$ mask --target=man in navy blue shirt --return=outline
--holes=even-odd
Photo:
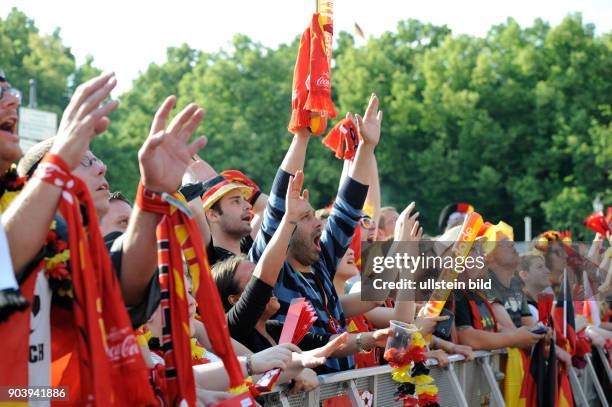
[[[295,231],[290,241],[287,258],[280,273],[274,291],[281,305],[276,318],[282,321],[286,316],[291,300],[303,296],[311,302],[317,313],[317,320],[311,329],[314,333],[334,335],[346,331],[346,324],[338,294],[334,288],[333,281],[336,269],[348,246],[361,215],[361,211],[368,191],[368,171],[374,159],[374,150],[379,141],[382,112],[378,111],[378,98],[373,94],[363,119],[356,114],[360,142],[353,162],[339,189],[334,205],[325,227],[315,216],[313,208],[296,223]],[[264,215],[263,223],[249,254],[251,261],[257,262],[282,219],[285,209],[285,197],[290,177],[303,168],[310,132],[304,128],[296,134],[275,178]],[[357,350],[370,350],[377,346],[384,346],[386,335],[368,333],[363,335],[350,335],[349,343],[355,341]],[[329,358],[323,371],[331,372],[354,368],[352,355],[341,358]]]

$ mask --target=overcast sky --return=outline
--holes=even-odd
[[[204,0],[174,0],[170,1],[116,0],[93,1],[89,0],[0,0],[0,17],[4,19],[13,7],[17,7],[33,19],[42,33],[51,33],[59,26],[64,43],[71,48],[80,64],[88,53],[94,56],[95,65],[106,71],[116,71],[119,81],[118,89],[125,90],[131,88],[131,81],[152,62],[164,62],[166,48],[184,43],[205,51],[214,51],[227,45],[235,33],[243,33],[269,47],[290,41],[304,30],[314,7],[315,0],[291,0],[261,1],[237,0],[212,1]],[[579,1],[559,0],[427,0],[423,1],[403,0],[335,0],[335,30],[353,31],[354,22],[358,23],[367,35],[378,35],[383,32],[395,30],[397,21],[412,18],[440,25],[445,24],[455,33],[482,35],[493,25],[504,22],[511,15],[523,26],[531,25],[535,18],[540,17],[554,25],[558,24],[567,13],[582,12],[584,21],[596,24],[598,33],[610,31],[612,26],[612,0],[583,0]]]

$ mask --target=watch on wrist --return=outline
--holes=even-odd
[[[252,354],[248,354],[246,358],[246,366],[247,376],[251,376],[255,373],[253,371],[252,358]]]
[[[360,353],[363,352],[363,348],[361,340],[362,336],[362,333],[358,333],[356,337],[356,353]]]
[[[356,339],[356,353],[367,353],[371,351],[372,350],[366,350],[363,345],[362,338],[363,340],[363,332],[362,334],[361,332],[357,334]]]

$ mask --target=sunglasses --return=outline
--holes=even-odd
[[[375,227],[375,221],[368,217],[362,217],[359,222],[362,227],[366,229],[371,229]]]

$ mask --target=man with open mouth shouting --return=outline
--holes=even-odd
[[[17,110],[20,104],[21,99],[21,95],[20,91],[12,87],[8,81],[4,71],[0,68],[0,172],[3,173],[7,171],[13,163],[19,160],[22,154],[17,133],[17,127],[18,119]]]
[[[0,191],[0,213],[4,210],[7,204],[19,189],[20,182],[16,174],[14,163],[18,161],[22,154],[17,133],[18,116],[17,112],[21,99],[21,93],[10,85],[4,71],[0,69]],[[0,224],[0,321],[4,320],[13,312],[27,308],[27,301],[20,295],[11,260],[8,242],[2,224]]]

